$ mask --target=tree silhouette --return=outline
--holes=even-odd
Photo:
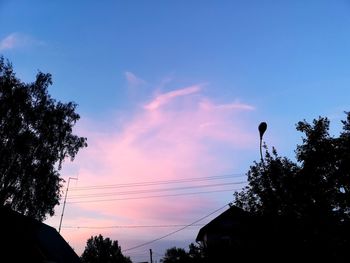
[[[113,241],[109,238],[105,238],[100,234],[99,236],[95,236],[88,239],[85,249],[81,257],[81,261],[84,263],[110,263],[114,262],[123,263],[132,263],[129,257],[124,256],[121,251],[121,247],[118,244],[117,240]]]
[[[296,163],[285,157],[280,157],[275,149],[270,154],[265,144],[265,162],[254,163],[248,172],[248,185],[243,191],[235,193],[235,205],[245,210],[280,223],[274,226],[277,232],[294,235],[294,238],[286,237],[298,244],[300,250],[317,251],[316,255],[325,255],[332,259],[341,261],[344,259],[345,247],[349,245],[350,199],[350,113],[346,113],[347,117],[342,123],[344,128],[338,137],[330,136],[329,131],[330,121],[322,116],[314,120],[311,124],[304,120],[296,124],[296,129],[304,134],[301,145],[297,145],[296,152]]]
[[[166,252],[164,256],[161,260],[161,262],[166,263],[195,263],[204,262],[204,257],[203,253],[202,248],[192,243],[189,246],[189,250],[187,253],[185,249],[173,247],[166,250]]]
[[[197,245],[193,243],[192,242],[189,246],[189,250],[188,254],[191,260],[190,261],[190,262],[195,263],[199,262],[203,262],[205,256],[202,247]]]
[[[76,136],[72,132],[73,126],[80,117],[75,111],[77,105],[71,102],[67,103],[57,102],[48,93],[48,86],[52,84],[51,75],[38,72],[35,82],[27,84],[22,82],[16,77],[11,64],[0,56],[0,179],[0,205],[6,205],[19,212],[39,220],[44,220],[47,214],[54,215],[54,208],[59,202],[62,180],[59,173],[62,163],[66,157],[70,157],[72,161],[80,148],[87,146],[85,138]]]
[[[181,248],[172,247],[172,248],[167,249],[165,254],[161,262],[166,263],[186,263],[190,262],[190,258],[185,249]]]

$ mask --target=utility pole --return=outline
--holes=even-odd
[[[64,213],[66,201],[67,196],[70,182],[71,179],[75,180],[79,180],[78,179],[73,177],[69,177],[68,180],[68,182],[66,190],[64,202],[62,211],[60,221],[59,228],[58,232],[60,233],[62,221]]]
[[[152,249],[149,249],[150,253],[150,263],[153,263],[152,254]]]

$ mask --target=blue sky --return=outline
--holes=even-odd
[[[79,175],[79,185],[99,184],[98,169],[120,174],[120,170],[129,173],[133,162],[144,163],[144,167],[159,165],[162,175],[171,167],[179,172],[163,176],[170,180],[198,171],[200,175],[211,176],[226,173],[245,173],[253,160],[259,160],[257,126],[263,120],[269,124],[265,139],[269,146],[276,146],[279,152],[292,158],[295,145],[300,142],[300,134],[295,131],[295,123],[305,118],[310,121],[320,115],[329,117],[333,125],[332,132],[337,133],[344,111],[349,110],[350,58],[350,1],[212,1],[40,1],[0,0],[0,53],[12,62],[18,77],[25,81],[32,81],[38,70],[52,74],[54,85],[49,89],[53,97],[63,101],[74,101],[79,105],[77,109],[82,118],[77,127],[79,134],[88,137],[89,146],[73,164],[68,164],[62,174],[66,178]],[[211,197],[212,207],[202,207],[199,211],[188,206],[186,211],[196,210],[197,214],[186,217],[189,223],[230,201],[230,194]],[[153,180],[152,176],[138,171],[139,177],[122,175],[104,180],[117,183]],[[117,161],[124,152],[129,158],[117,167],[95,156],[104,154]],[[95,225],[101,223],[93,215],[95,207],[85,207],[81,212]],[[183,155],[194,164],[181,167],[162,161],[161,156],[183,164]],[[80,250],[82,245],[67,232],[62,235]],[[142,238],[146,240],[158,237],[145,232]],[[128,236],[112,236],[124,243]],[[101,148],[110,146],[111,152],[106,152]],[[209,167],[202,163],[201,159],[207,160]],[[184,239],[191,240],[190,234]],[[53,226],[57,220],[52,219]]]

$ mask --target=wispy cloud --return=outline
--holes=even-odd
[[[210,100],[203,99],[200,104],[200,105],[203,109],[210,110],[223,110],[232,111],[236,110],[243,111],[250,111],[255,110],[255,107],[251,105],[239,102],[236,102],[224,104],[215,104],[210,101]]]
[[[194,85],[192,86],[172,91],[158,95],[156,98],[149,103],[145,105],[145,109],[149,110],[153,110],[157,109],[161,106],[168,103],[169,102],[174,98],[188,95],[199,92],[201,89],[201,85]]]
[[[0,51],[9,50],[7,49],[12,49],[18,45],[19,39],[18,41],[18,36],[14,33],[9,35],[0,41]]]
[[[36,39],[30,36],[18,33],[15,32],[5,37],[1,40],[0,41],[0,51],[12,50],[13,49],[21,48],[29,46],[40,46],[44,44],[44,42]]]
[[[146,83],[146,81],[140,78],[133,73],[129,71],[125,71],[127,72],[124,72],[125,77],[127,81],[130,86],[138,86]]]
[[[251,129],[248,122],[241,119],[241,114],[249,114],[255,108],[249,104],[237,103],[215,103],[202,92],[201,83],[156,95],[152,101],[129,113],[125,112],[122,119],[127,121],[118,125],[118,129],[109,128],[111,121],[105,123],[95,120],[87,122],[82,119],[80,133],[88,137],[89,147],[81,152],[73,163],[68,165],[66,169],[66,176],[79,176],[78,186],[115,184],[199,177],[218,175],[231,172],[234,167],[239,170],[239,164],[233,159],[225,157],[228,151],[233,155],[238,154],[243,150],[248,150],[255,147],[256,129]],[[210,206],[216,207],[216,200],[204,195],[196,195],[188,197],[176,197],[118,201],[94,203],[84,203],[68,204],[66,212],[64,225],[92,225],[96,226],[117,225],[139,225],[186,224],[206,214]],[[140,229],[135,232],[125,232],[109,229],[108,236],[123,241],[124,248],[131,244],[128,240],[140,238],[150,239],[168,232],[168,229]],[[84,243],[92,234],[92,230],[85,230],[75,231],[63,229],[62,233],[67,240],[76,246],[79,251],[83,249]],[[227,193],[226,198],[218,203],[229,202],[232,193]],[[86,216],[74,215],[75,211],[86,211]],[[101,131],[96,131],[96,127],[101,127]],[[101,234],[103,230],[97,229]],[[71,175],[69,171],[74,171]]]

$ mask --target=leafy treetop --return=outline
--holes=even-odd
[[[314,120],[311,124],[304,120],[296,124],[296,129],[304,134],[301,145],[296,146],[296,163],[285,157],[280,157],[275,149],[270,154],[265,144],[265,160],[251,166],[248,172],[248,185],[243,191],[235,193],[235,205],[251,212],[263,215],[279,216],[280,215],[311,222],[316,219],[330,220],[339,223],[350,220],[350,113],[346,112],[347,119],[342,121],[343,129],[338,137],[329,136],[329,119],[322,117]]]
[[[60,190],[63,181],[60,177],[59,171],[65,158],[69,157],[73,160],[80,148],[87,147],[86,139],[73,134],[72,129],[80,117],[75,111],[77,105],[72,102],[64,103],[54,100],[48,93],[48,88],[52,83],[51,75],[38,72],[35,82],[27,84],[22,82],[16,77],[11,64],[0,56],[0,179],[0,205],[7,205],[17,211],[39,220],[44,220],[47,214],[53,215],[55,205],[59,204]]]
[[[84,263],[110,263],[114,262],[123,263],[131,263],[130,258],[123,255],[121,251],[121,247],[118,244],[117,240],[113,241],[109,238],[105,238],[100,234],[99,236],[95,236],[88,239],[85,249],[81,257],[81,261]]]

